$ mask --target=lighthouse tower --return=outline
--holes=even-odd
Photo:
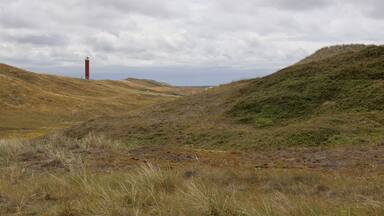
[[[90,61],[89,57],[86,57],[85,62],[85,79],[88,80],[90,79]]]

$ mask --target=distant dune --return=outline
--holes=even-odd
[[[83,121],[91,117],[102,115],[113,115],[125,113],[151,104],[173,100],[178,97],[199,91],[199,88],[182,88],[176,87],[166,84],[151,82],[138,79],[132,79],[120,81],[90,81],[65,77],[33,73],[4,64],[0,64],[0,137],[15,135],[34,136],[46,133],[48,131],[67,126],[77,122]]]

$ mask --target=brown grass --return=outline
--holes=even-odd
[[[115,115],[124,113],[154,104],[172,100],[181,96],[197,92],[203,90],[200,88],[183,88],[141,80],[128,80],[116,81],[100,80],[90,81],[65,77],[33,73],[6,65],[0,64],[0,138],[36,137],[64,128],[68,127],[93,117],[105,115]]]
[[[352,169],[341,172],[336,172],[329,170],[305,169],[262,169],[238,166],[213,166],[203,163],[188,163],[170,164],[165,161],[153,163],[149,161],[135,164],[131,161],[127,161],[131,166],[124,170],[103,161],[107,167],[96,169],[89,157],[100,160],[100,156],[106,153],[113,154],[130,150],[126,145],[91,134],[83,139],[77,140],[57,135],[43,140],[31,141],[0,141],[0,215],[114,215],[204,215],[208,216],[261,215],[382,215],[384,211],[384,191],[382,187],[384,179],[379,170],[368,171],[363,169]]]

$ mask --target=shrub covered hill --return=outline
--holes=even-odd
[[[70,136],[81,137],[92,131],[103,133],[110,137],[122,140],[128,144],[142,146],[155,145],[186,146],[213,149],[268,149],[289,147],[355,145],[371,145],[383,143],[384,137],[384,46],[368,46],[354,45],[352,46],[339,46],[323,49],[299,63],[286,68],[266,77],[236,82],[210,89],[198,94],[193,95],[131,113],[124,116],[95,118],[67,131]]]
[[[94,81],[89,81],[65,77],[34,73],[3,64],[0,64],[0,137],[37,136],[58,128],[67,127],[72,124],[93,117],[106,114],[110,115],[115,114],[122,113],[156,103],[173,100],[179,96],[188,94],[199,90],[198,88],[181,88],[145,80],[131,79],[120,81],[110,81],[106,80]]]

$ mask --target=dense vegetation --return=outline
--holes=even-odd
[[[253,81],[247,88],[242,91],[244,97],[231,109],[230,113],[239,117],[241,121],[263,127],[266,122],[270,125],[281,124],[288,120],[298,118],[302,119],[328,113],[347,112],[355,112],[382,111],[384,107],[384,91],[383,86],[384,82],[384,47],[369,47],[358,52],[347,52],[331,58],[293,66],[284,69],[279,72],[267,77]]]

